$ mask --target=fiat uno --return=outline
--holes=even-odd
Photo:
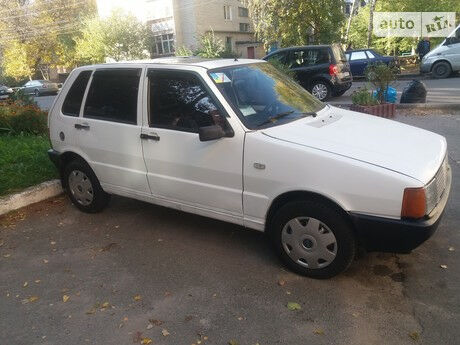
[[[111,193],[237,224],[267,233],[282,261],[293,271],[314,278],[330,278],[348,268],[359,246],[371,251],[409,252],[429,238],[438,226],[449,195],[451,178],[445,138],[434,133],[386,119],[341,109],[322,103],[295,82],[264,61],[227,59],[209,60],[191,57],[96,65],[77,68],[69,76],[49,113],[49,130],[52,147],[48,154],[59,170],[63,186],[74,205],[84,212],[98,212],[107,206]]]

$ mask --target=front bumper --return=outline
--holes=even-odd
[[[350,216],[356,231],[359,241],[369,251],[378,251],[402,253],[407,253],[419,246],[433,235],[437,228],[442,218],[449,196],[451,184],[451,170],[449,168],[447,185],[443,196],[439,203],[427,217],[417,220],[401,220],[350,213]]]
[[[431,71],[432,63],[422,62],[420,65],[420,73],[430,73]]]

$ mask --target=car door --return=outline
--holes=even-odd
[[[350,60],[350,64],[352,69],[352,74],[355,76],[363,76],[364,74],[365,68],[367,67],[368,61],[366,54],[364,51],[355,51],[351,52]]]
[[[31,90],[33,83],[34,82],[30,81],[26,83],[23,88],[23,92],[26,94],[32,93],[31,92]]]
[[[129,196],[151,195],[147,180],[145,164],[143,158],[141,141],[140,137],[142,121],[140,83],[142,72],[142,67],[130,66],[128,67],[106,68],[98,68],[93,73],[86,94],[82,114],[74,126],[76,146],[81,150],[84,157],[95,172],[102,186],[106,191]]]
[[[206,82],[207,75],[190,70],[173,70],[157,68],[149,69],[145,84],[146,113],[142,131],[144,139],[142,143],[148,179],[152,194],[156,198],[170,203],[184,205],[178,208],[200,213],[199,209],[211,212],[214,217],[242,224],[242,171],[244,131],[233,131],[229,124],[226,112],[212,90],[215,86]],[[207,142],[200,141],[198,131],[201,126],[220,125],[226,134],[223,138]]]

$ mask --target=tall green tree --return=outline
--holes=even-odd
[[[72,66],[73,62],[72,56],[75,43],[74,39],[78,34],[78,29],[82,18],[90,14],[94,14],[96,9],[94,0],[0,0],[1,15],[0,20],[0,49],[4,57],[2,61],[3,73],[18,79],[26,77],[31,78],[38,74],[42,74],[42,78],[46,78],[46,71],[48,67],[63,66]],[[18,55],[18,59],[13,58]]]
[[[150,57],[149,50],[151,47],[151,42],[152,34],[148,27],[141,23],[133,16],[117,10],[113,12],[109,17],[102,19],[96,17],[86,20],[83,25],[81,37],[76,40],[76,60],[80,63],[101,63],[108,59],[116,61],[139,59]]]
[[[247,0],[248,5],[258,39],[262,40],[266,46],[275,42],[280,42],[284,46],[295,45],[329,43],[339,41],[342,34],[343,24],[345,20],[344,11],[344,0],[319,0],[315,1],[295,0]]]

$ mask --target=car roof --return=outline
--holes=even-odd
[[[304,49],[319,48],[328,48],[332,46],[334,44],[329,44],[331,45],[311,45],[299,46],[295,46],[283,48],[278,49],[275,51],[269,54],[267,55],[269,55],[285,51],[300,49]]]
[[[267,63],[263,60],[251,59],[209,59],[193,56],[188,57],[167,57],[152,59],[129,61],[125,61],[101,64],[93,65],[91,67],[112,67],[122,65],[140,64],[155,65],[165,65],[163,64],[172,65],[197,66],[207,69],[211,69],[225,67],[248,64],[253,63]],[[83,66],[85,67],[89,67],[91,66]]]

